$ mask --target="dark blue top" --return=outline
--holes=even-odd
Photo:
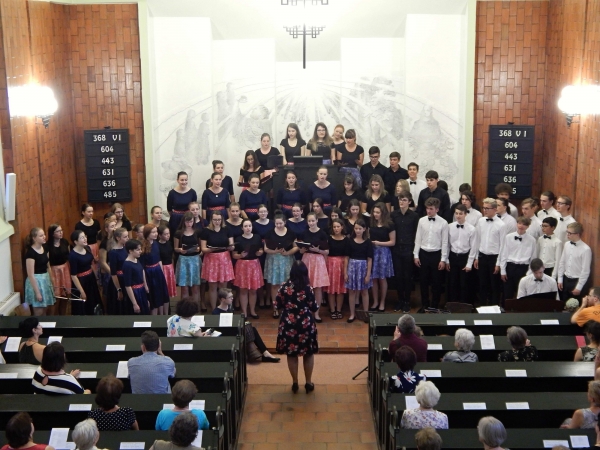
[[[80,230],[84,232],[87,238],[88,245],[96,244],[98,239],[98,235],[101,231],[101,227],[99,221],[93,218],[93,224],[88,226],[89,225],[85,225],[80,221],[78,221],[74,228],[76,230]]]
[[[258,210],[259,205],[267,205],[268,201],[265,192],[260,190],[255,194],[250,192],[249,190],[246,190],[241,193],[239,200],[240,207],[246,214],[250,220],[254,220],[258,219],[258,211],[254,212],[250,212],[246,210],[253,209]]]
[[[120,249],[113,249],[109,251],[108,256],[108,260],[111,271],[111,275],[117,275],[117,271],[122,270],[123,264],[128,255],[128,254],[125,248]]]
[[[197,192],[193,189],[191,189],[187,192],[182,194],[172,189],[168,194],[167,199],[167,210],[170,214],[173,210],[180,211],[188,211],[188,207],[189,203],[197,201]]]
[[[234,193],[234,188],[233,181],[231,177],[227,175],[225,175],[222,179],[221,187],[226,190],[229,194],[230,196],[235,194]],[[207,179],[205,186],[205,189],[208,189],[210,187],[211,179]]]
[[[385,196],[380,195],[377,200],[373,200],[373,199],[367,196],[365,196],[367,207],[367,212],[371,213],[372,211],[373,206],[377,203],[381,202],[385,204],[390,203],[391,203],[392,199],[392,196],[388,193],[387,192]]]
[[[76,275],[90,270],[94,259],[93,255],[88,251],[83,255],[71,250],[69,254],[70,271],[72,275]]]
[[[261,239],[263,239],[264,240],[267,233],[275,228],[274,222],[272,220],[268,220],[270,221],[265,225],[261,224],[257,222],[253,222],[253,233],[256,233],[260,235]]]
[[[206,219],[209,221],[213,211],[209,208],[218,207],[222,207],[221,212],[225,221],[228,217],[227,213],[227,209],[230,205],[230,198],[227,191],[224,189],[218,194],[216,194],[209,189],[208,189],[203,192],[201,202],[202,210],[206,210]]]
[[[330,229],[330,220],[328,217],[324,217],[324,218],[317,219],[317,224],[320,229],[326,231],[324,232],[329,233]]]
[[[135,263],[131,261],[125,261],[123,264],[123,278],[125,287],[136,285],[143,284],[143,268],[140,262]]]
[[[163,243],[158,242],[158,246],[160,254],[162,265],[168,265],[173,264],[173,254],[174,252],[173,247],[170,241],[168,241],[163,244]]]
[[[365,197],[363,191],[358,190],[349,195],[347,195],[345,191],[341,193],[340,198],[341,202],[339,207],[343,212],[347,212],[349,205],[350,201],[354,199],[360,202],[365,202]]]
[[[144,267],[149,266],[155,265],[161,261],[160,249],[159,245],[157,241],[153,241],[151,247],[150,253],[144,253],[140,256],[139,261]]]
[[[332,207],[337,205],[337,195],[333,183],[323,189],[317,187],[314,183],[310,183],[308,189],[308,199],[311,204],[316,198],[321,198],[324,205],[330,205],[328,206],[324,206],[324,211],[330,212]]]
[[[229,240],[232,236],[231,235],[228,227],[221,227],[219,231],[216,231],[209,228],[205,228],[202,232],[200,238],[201,240],[206,241],[206,245],[210,247],[225,247],[229,246]]]
[[[302,221],[297,223],[287,219],[286,223],[286,227],[292,231],[295,235],[299,236],[301,235],[308,230],[308,225],[306,220],[302,220]]]
[[[295,203],[299,203],[303,206],[307,204],[306,194],[304,190],[300,189],[290,190],[284,188],[280,188],[277,193],[276,202],[277,205],[282,205],[283,211],[287,218],[292,218],[292,207]],[[287,208],[283,208],[284,204]]]
[[[234,239],[243,234],[243,230],[242,227],[243,221],[238,225],[234,225],[229,222],[226,223],[226,226],[229,230],[230,234]]]
[[[221,309],[217,307],[212,311],[212,315],[219,315],[223,313],[232,313],[233,311],[233,309],[229,306],[227,311]]]

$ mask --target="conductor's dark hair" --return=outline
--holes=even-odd
[[[305,264],[300,260],[295,260],[292,265],[290,272],[290,280],[298,290],[302,290],[309,286],[308,270]]]

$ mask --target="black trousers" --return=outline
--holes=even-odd
[[[549,276],[552,276],[552,274],[554,270],[554,268],[545,268],[544,273],[545,274]]]
[[[421,299],[421,304],[422,308],[427,308],[429,307],[438,308],[441,295],[442,286],[441,284],[443,271],[438,270],[438,266],[441,260],[441,250],[432,252],[420,250],[419,254],[419,258],[421,266],[420,275]],[[431,286],[432,300],[430,305],[429,290]]]
[[[584,290],[582,289],[581,293],[577,296],[572,294],[572,292],[577,286],[579,279],[577,278],[570,278],[566,276],[563,276],[563,288],[561,292],[559,289],[559,296],[562,301],[566,301],[570,298],[575,298],[581,301]]]
[[[393,255],[394,273],[395,275],[394,280],[400,306],[407,307],[410,302],[410,298],[413,285],[413,274],[414,260],[413,253],[414,245],[401,245],[394,248]]]
[[[468,282],[468,277],[469,273],[463,270],[467,264],[469,253],[459,254],[452,252],[451,251],[449,256],[450,270],[447,277],[448,292],[447,297],[447,301],[458,301],[464,303],[468,302],[467,292]]]
[[[254,332],[254,336],[255,336],[254,342],[257,347],[261,353],[263,353],[268,350],[262,339],[259,333],[255,327],[252,327]]]
[[[518,290],[518,286],[521,279],[525,276],[529,266],[528,264],[517,264],[509,262],[507,264],[506,271],[507,279],[504,283],[504,299],[512,299],[516,298],[516,294]]]
[[[498,305],[501,292],[501,282],[500,273],[494,274],[496,264],[498,255],[487,255],[480,252],[478,262],[479,270],[479,279],[480,301],[482,306]]]

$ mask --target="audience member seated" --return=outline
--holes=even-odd
[[[427,342],[416,335],[415,330],[416,324],[414,319],[410,314],[405,314],[399,318],[397,326],[394,332],[394,339],[390,342],[388,350],[390,359],[393,360],[395,353],[400,347],[405,345],[411,347],[417,355],[417,362],[427,362]]]
[[[585,331],[589,344],[583,347],[578,348],[575,354],[574,361],[593,362],[598,352],[598,347],[600,343],[600,323],[595,321],[589,321],[585,326]]]
[[[167,337],[182,337],[205,336],[205,332],[202,331],[200,326],[192,321],[191,318],[199,312],[199,307],[197,302],[190,297],[186,297],[178,301],[176,305],[176,314],[167,320]]]
[[[442,440],[439,434],[431,427],[426,427],[418,431],[415,435],[415,440],[418,450],[441,450],[442,446]]]
[[[503,352],[498,355],[498,360],[502,362],[530,362],[538,360],[538,355],[536,347],[531,344],[524,329],[517,326],[512,326],[507,331],[507,336],[513,350],[508,350]]]
[[[412,372],[417,362],[416,352],[411,347],[405,346],[401,346],[396,352],[394,356],[396,362],[400,370],[395,376],[390,377],[389,390],[394,393],[402,393],[409,394],[414,393],[417,386],[421,381],[426,380],[426,376]]]
[[[191,445],[197,437],[198,431],[198,422],[197,417],[190,412],[183,412],[174,419],[169,431],[171,441],[157,440],[152,445],[149,450],[201,450],[200,447],[193,446]]]
[[[455,362],[459,363],[474,362],[478,362],[478,357],[471,349],[475,342],[475,338],[472,332],[467,329],[461,328],[456,330],[454,346],[457,350],[455,351],[447,352],[442,359],[442,362]]]
[[[199,429],[205,430],[210,428],[208,420],[203,410],[195,409],[189,409],[190,402],[193,400],[198,391],[194,383],[189,380],[180,380],[173,386],[172,393],[172,398],[174,405],[174,409],[164,409],[160,411],[157,417],[155,426],[156,430],[169,430],[175,418],[186,411],[190,412],[197,417],[198,425]]]
[[[588,381],[588,396],[589,408],[581,409],[576,410],[571,418],[566,419],[561,426],[561,428],[574,429],[593,429],[596,423],[597,417],[600,412],[600,381]]]
[[[96,446],[99,439],[100,435],[96,422],[92,419],[87,419],[78,423],[74,428],[71,436],[76,446],[76,450],[99,450]]]
[[[39,337],[44,333],[37,317],[28,317],[19,323],[19,328],[21,332],[21,336],[28,340],[21,343],[19,347],[19,363],[38,365],[40,364],[45,346],[38,343]]]
[[[433,409],[437,404],[440,398],[440,393],[435,384],[430,381],[423,381],[417,385],[415,393],[416,399],[419,404],[419,408],[405,410],[402,416],[401,423],[401,428],[406,429],[420,429],[426,427],[431,427],[437,429],[448,429],[448,419],[446,414]]]
[[[574,298],[569,298],[565,303],[564,309],[563,312],[570,313],[574,313],[579,307],[579,302],[578,300]]]
[[[480,419],[477,427],[479,440],[484,446],[484,450],[504,450],[501,446],[506,439],[507,435],[505,428],[499,420],[491,416],[486,416]]]
[[[254,361],[258,360],[265,362],[277,363],[281,360],[279,357],[275,357],[269,352],[260,335],[257,329],[250,324],[250,322],[246,322],[246,354],[248,355],[249,361]],[[228,313],[232,312],[233,293],[230,289],[218,289],[218,297],[219,303],[212,313],[214,315],[219,315],[223,313]],[[251,342],[257,347],[253,351],[249,351]],[[250,334],[248,331],[248,327],[252,330]]]
[[[124,387],[122,381],[111,374],[102,378],[97,385],[95,401],[99,407],[88,414],[89,418],[94,419],[100,431],[110,431],[139,430],[139,428],[134,411],[128,407],[121,408],[118,404]]]
[[[169,378],[174,378],[176,370],[174,361],[171,358],[164,355],[161,349],[161,342],[156,332],[152,331],[143,331],[141,338],[142,343],[141,345],[142,355],[129,359],[127,364],[132,393],[137,394],[164,394],[172,392],[169,382]]]
[[[64,348],[61,343],[55,341],[45,347],[43,351],[42,362],[35,372],[32,381],[33,391],[37,394],[60,395],[91,393],[89,390],[84,390],[76,379],[79,375],[80,371],[77,369],[71,371],[70,374],[65,373],[64,368],[66,362],[66,358]]]
[[[8,444],[4,445],[0,450],[54,450],[54,447],[44,444],[35,444],[33,441],[34,426],[30,415],[26,412],[20,412],[11,417],[11,418],[5,426],[5,436]]]
[[[575,323],[581,327],[583,327],[588,321],[592,320],[600,322],[600,287],[594,287],[589,290],[589,295],[583,298],[580,308],[574,313],[571,319],[571,323]]]

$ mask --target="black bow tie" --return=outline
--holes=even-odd
[[[544,280],[542,279],[534,278],[534,281],[537,282],[541,282]]]
[[[501,219],[502,218],[500,214],[497,214],[497,217]]]
[[[576,246],[576,242],[571,242],[570,241],[571,245]]]
[[[486,221],[491,222],[493,222],[493,218],[486,218]]]
[[[435,221],[435,219],[436,218],[432,217],[427,218],[430,220],[428,221]]]
[[[467,210],[466,213],[469,214],[470,212],[470,210]]]
[[[457,224],[457,228],[464,228],[464,225]]]
[[[415,185],[418,183],[415,181],[410,181],[410,184],[413,185],[414,184]]]
[[[560,221],[564,221],[564,220],[561,216]]]
[[[551,239],[551,236],[543,235],[543,238],[546,239]]]
[[[542,211],[548,215],[549,214],[547,210],[544,210]]]
[[[522,241],[522,237],[516,236],[513,238],[516,240]]]

